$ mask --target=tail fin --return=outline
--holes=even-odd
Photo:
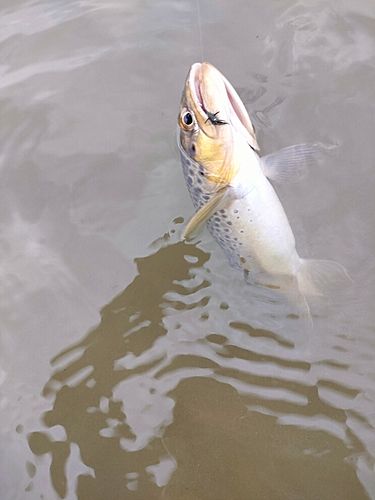
[[[322,296],[326,295],[330,292],[341,289],[345,285],[352,281],[350,276],[344,266],[334,261],[326,260],[320,260],[300,259],[300,266],[296,275],[298,287],[311,329],[313,326],[313,319],[307,297],[315,296]]]
[[[304,297],[309,296],[321,296],[325,295],[331,291],[338,289],[352,280],[344,266],[334,261],[326,260],[318,260],[300,259],[300,266],[297,272],[297,280],[299,291]]]

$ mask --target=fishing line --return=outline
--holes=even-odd
[[[200,4],[200,0],[196,0],[196,9],[198,25],[199,39],[200,43],[201,61],[202,62],[204,61],[203,48],[202,28],[201,17]]]

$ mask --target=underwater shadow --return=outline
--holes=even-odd
[[[159,438],[150,440],[147,446],[129,453],[120,442],[135,439],[127,422],[126,403],[113,397],[113,390],[121,382],[159,364],[163,357],[163,353],[133,368],[125,368],[115,364],[129,354],[136,357],[146,352],[168,332],[162,321],[168,308],[189,309],[208,303],[205,297],[189,303],[168,299],[167,294],[173,293],[183,297],[194,294],[209,286],[209,282],[203,279],[198,284],[194,283],[194,270],[203,266],[210,256],[193,244],[178,242],[163,247],[147,257],[135,259],[138,274],[126,288],[101,310],[101,322],[80,341],[52,359],[52,366],[58,366],[44,388],[43,395],[54,399],[53,408],[42,416],[42,421],[50,430],[56,426],[63,426],[67,439],[55,440],[46,432],[34,432],[28,435],[29,446],[35,455],[51,454],[50,476],[54,489],[62,499],[66,496],[71,478],[67,478],[65,471],[73,442],[78,445],[82,462],[94,472],[78,475],[76,496],[81,499],[126,498],[159,498],[160,489],[145,471],[146,467],[159,463],[161,455],[165,455],[165,448]],[[135,492],[135,483],[139,484]]]

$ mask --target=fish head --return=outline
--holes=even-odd
[[[178,118],[180,147],[187,156],[202,167],[208,180],[219,187],[228,185],[238,172],[238,163],[235,158],[238,150],[237,144],[245,142],[256,150],[259,150],[255,135],[254,129],[246,109],[236,91],[222,73],[208,62],[192,64],[186,79],[180,105],[180,110]]]

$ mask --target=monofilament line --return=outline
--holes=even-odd
[[[200,0],[196,0],[196,8],[198,25],[199,37],[200,46],[201,56],[201,62],[205,61],[204,60],[203,51],[202,30],[201,17],[200,4]]]

